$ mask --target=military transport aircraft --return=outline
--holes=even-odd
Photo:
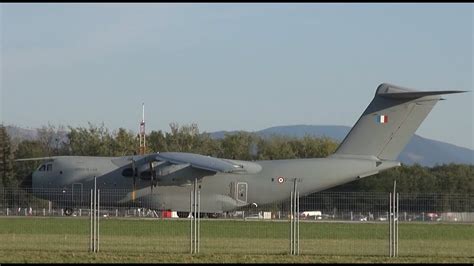
[[[438,95],[465,92],[461,91],[419,91],[385,83],[378,86],[374,98],[334,153],[325,158],[253,161],[245,161],[217,158],[197,154],[174,152],[162,152],[142,155],[115,157],[62,156],[48,157],[23,183],[23,187],[29,187],[35,195],[59,204],[65,201],[55,194],[41,193],[46,189],[54,188],[72,192],[64,194],[78,200],[73,194],[79,195],[93,188],[95,177],[99,189],[115,188],[122,189],[117,201],[121,203],[139,201],[147,208],[158,210],[174,210],[186,218],[190,210],[189,198],[195,179],[199,185],[201,212],[218,213],[234,210],[240,207],[252,204],[264,204],[281,201],[289,198],[293,184],[297,179],[300,197],[358,179],[363,178],[400,165],[396,159],[405,146],[436,103],[443,99]]]

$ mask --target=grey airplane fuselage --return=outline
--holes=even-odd
[[[327,158],[278,160],[248,162],[260,166],[261,170],[253,174],[218,173],[200,177],[198,181],[200,192],[200,204],[202,212],[223,212],[254,203],[258,205],[281,201],[289,198],[296,179],[300,197],[319,191],[385,170],[400,165],[395,161],[376,162],[372,159],[336,158]],[[132,178],[123,176],[123,170],[130,165],[130,156],[114,157],[58,156],[55,160],[44,165],[51,164],[49,171],[35,171],[32,176],[32,188],[41,189],[59,188],[63,190],[69,190],[74,185],[83,191],[87,191],[93,188],[95,176],[97,179],[97,189],[115,189],[116,193],[120,193],[121,202],[132,202]],[[193,188],[193,179],[178,184],[159,182],[152,191],[150,181],[136,178],[136,200],[141,202],[143,207],[162,210],[189,211],[189,204],[190,192]]]

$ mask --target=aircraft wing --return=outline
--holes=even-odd
[[[196,154],[189,153],[171,152],[166,152],[162,153],[158,153],[155,157],[156,160],[173,164],[182,165],[188,165],[193,168],[215,172],[229,173],[240,172],[245,171],[243,165],[226,160],[213,157]]]
[[[53,160],[57,157],[53,156],[49,156],[51,157],[43,157],[29,158],[15,159],[16,162],[29,161],[55,161]]]
[[[133,159],[132,163],[128,163],[122,167],[131,167],[134,163],[137,170],[135,174],[142,179],[154,182],[153,180],[158,181],[162,186],[173,185],[178,185],[189,182],[196,178],[200,179],[206,176],[213,175],[219,173],[246,174],[254,174],[260,172],[263,168],[258,164],[253,162],[223,159],[191,153],[171,152],[164,152],[135,156],[127,159],[129,160]]]

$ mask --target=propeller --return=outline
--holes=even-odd
[[[131,162],[132,174],[133,179],[132,188],[132,201],[135,201],[136,197],[137,181],[137,177],[143,178],[147,178],[148,173],[142,171],[146,170],[141,167],[137,168],[137,163],[133,156],[132,158],[130,158]],[[148,161],[148,165],[150,173],[150,180],[151,192],[153,192],[153,188],[157,186],[157,179],[155,169],[156,165],[153,165],[153,160]],[[142,173],[146,175],[142,177]],[[141,166],[143,166],[147,166],[143,165]]]
[[[136,170],[135,161],[133,157],[132,158],[132,173],[133,177],[132,194],[132,201],[135,201],[135,197],[136,183],[137,172]]]
[[[151,161],[149,162],[150,170],[150,182],[151,192],[153,192],[153,187],[156,187],[156,173],[154,169],[153,162]]]

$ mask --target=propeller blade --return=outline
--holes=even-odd
[[[151,192],[153,192],[153,188],[154,176],[154,170],[153,166],[152,161],[149,162],[150,170],[150,182]]]
[[[132,194],[132,200],[135,201],[135,197],[136,183],[136,179],[137,173],[135,165],[135,161],[132,157],[132,169],[133,177]]]

